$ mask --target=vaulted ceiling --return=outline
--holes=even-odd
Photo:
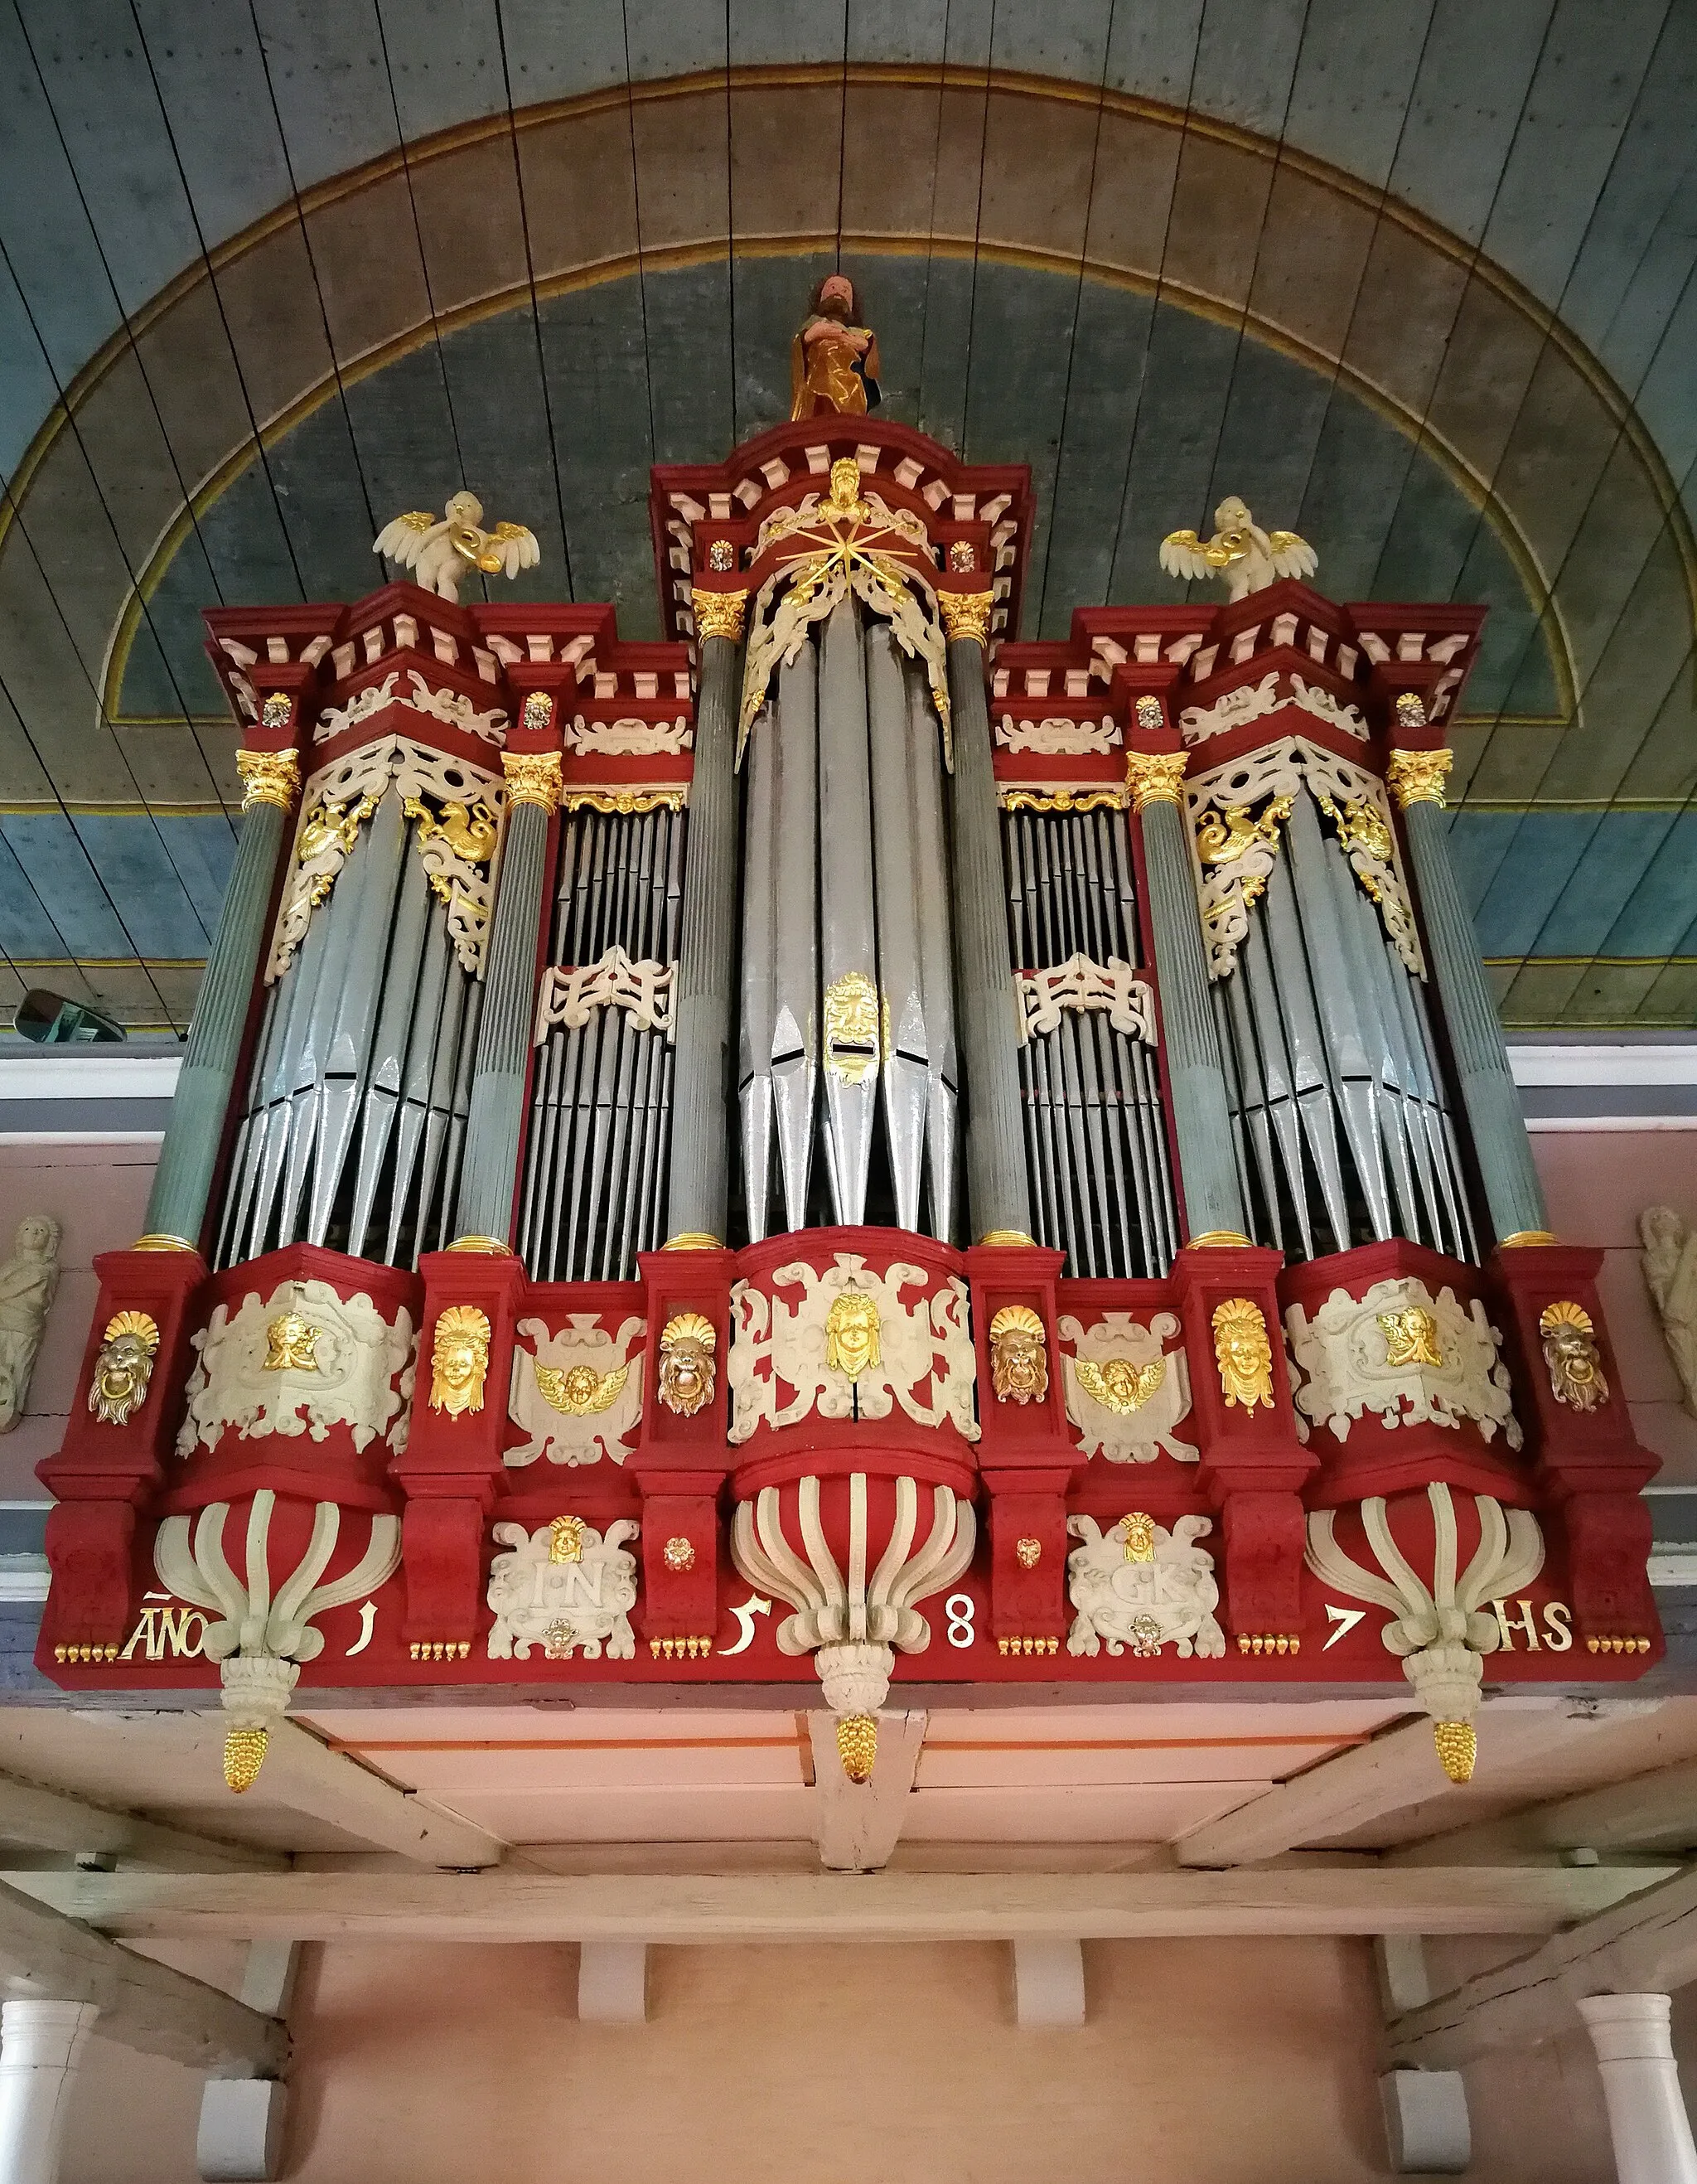
[[[0,2],[0,1005],[37,983],[95,999],[134,1026],[185,1023],[233,843],[234,737],[201,650],[203,605],[355,596],[378,579],[369,543],[383,521],[467,485],[543,541],[528,595],[614,599],[628,634],[658,627],[644,496],[651,462],[711,460],[787,410],[787,341],[818,271],[842,262],[881,336],[887,410],[979,460],[1029,460],[1041,509],[1024,634],[1060,632],[1074,606],[1166,596],[1156,543],[1231,492],[1312,540],[1333,597],[1487,600],[1493,612],[1457,741],[1456,850],[1510,1024],[1667,1026],[1697,1021],[1693,499],[1697,348],[1697,0],[76,0]]]

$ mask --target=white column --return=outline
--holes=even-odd
[[[1697,2184],[1697,2152],[1682,2095],[1670,2038],[1671,1997],[1662,1993],[1595,1994],[1577,2003],[1596,2051],[1603,2084],[1619,2184]]]
[[[0,2010],[0,2177],[8,2184],[56,2184],[70,2090],[90,2033],[99,2012],[93,2004],[39,2000],[8,2000]]]

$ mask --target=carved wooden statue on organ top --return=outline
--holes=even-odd
[[[823,414],[862,415],[880,404],[878,346],[876,334],[859,323],[859,299],[853,282],[837,272],[823,278],[814,292],[808,316],[792,343],[792,420],[801,420]]]

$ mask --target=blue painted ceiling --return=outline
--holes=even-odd
[[[355,595],[375,580],[369,540],[387,516],[468,484],[544,540],[531,595],[614,599],[631,634],[655,627],[644,498],[651,461],[709,460],[782,413],[788,337],[810,280],[838,259],[864,282],[894,414],[982,460],[1029,460],[1042,505],[1025,634],[1064,630],[1073,605],[1163,597],[1155,544],[1231,490],[1313,540],[1333,596],[1487,599],[1492,623],[1456,746],[1466,787],[1452,834],[1511,1023],[1671,1025],[1697,1021],[1697,727],[1693,716],[1691,498],[1697,431],[1696,0],[0,0],[0,1006],[38,982],[95,997],[136,1026],[184,1023],[231,850],[232,741],[199,648],[203,604]]]

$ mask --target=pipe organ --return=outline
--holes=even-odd
[[[40,1470],[55,1496],[39,1666],[68,1685],[220,1690],[237,1790],[297,1688],[649,1683],[676,1702],[709,1682],[819,1692],[851,1773],[874,1765],[879,1710],[996,1683],[1405,1686],[1437,1724],[1435,1763],[1465,1775],[1486,1658],[1497,1684],[1628,1680],[1660,1658],[1638,1446],[1596,1286],[1601,1252],[1553,1237],[1441,821],[1447,749],[1483,616],[1464,604],[1335,604],[1310,585],[1314,551],[1238,512],[1228,536],[1168,538],[1169,565],[1227,576],[1226,599],[1082,609],[1058,640],[1017,633],[1035,508],[1026,469],[970,464],[902,425],[822,415],[774,427],[717,463],[656,469],[651,494],[664,636],[627,641],[609,606],[456,600],[457,570],[343,605],[211,610],[209,648],[240,727],[244,831],[142,1237],[99,1262],[100,1295],[65,1444]]]

